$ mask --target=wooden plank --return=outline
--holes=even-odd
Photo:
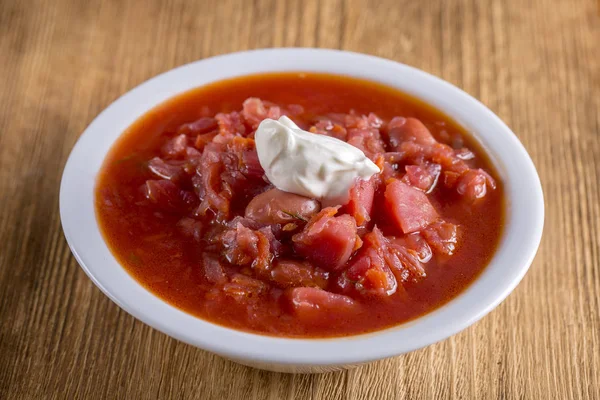
[[[0,4],[0,342],[0,399],[78,398],[327,399],[453,399],[457,398],[538,399],[600,399],[600,106],[600,4],[591,0],[558,1],[544,0],[523,1],[459,0],[426,2],[350,0],[258,1],[212,0],[193,2],[178,0],[81,1],[3,0]],[[69,152],[81,132],[102,109],[127,90],[161,72],[190,61],[231,51],[272,46],[317,46],[358,51],[398,60],[438,75],[479,98],[511,126],[527,148],[539,170],[546,197],[546,225],[541,248],[530,272],[512,295],[495,311],[471,328],[445,341],[416,352],[347,371],[318,375],[289,375],[264,372],[244,367],[173,340],[133,319],[99,292],[75,263],[62,234],[58,213],[58,192],[61,172]]]

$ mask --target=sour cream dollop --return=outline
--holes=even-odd
[[[357,179],[367,179],[381,170],[359,149],[341,140],[324,135],[316,134],[302,130],[289,117],[283,116],[278,121],[268,118],[262,121],[255,133],[255,140],[259,161],[269,181],[279,189],[288,192],[312,198],[316,198],[331,204],[344,204],[348,201],[349,190]]]

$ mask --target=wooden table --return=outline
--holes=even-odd
[[[558,1],[371,1],[367,0],[251,1],[220,0],[199,2],[149,0],[86,2],[79,0],[0,1],[0,399],[141,399],[145,398],[252,399],[513,399],[600,399],[600,3],[590,0]],[[62,234],[58,212],[59,179],[66,159],[79,134],[104,107],[137,84],[175,66],[213,55],[245,49],[272,46],[311,46],[339,48],[372,54],[404,62],[440,76],[479,98],[513,128],[538,166],[546,197],[546,224],[542,244],[532,268],[515,292],[498,308],[474,326],[446,341],[407,355],[346,371],[321,375],[290,375],[269,373],[243,367],[174,340],[133,319],[104,296],[83,273],[72,256]]]

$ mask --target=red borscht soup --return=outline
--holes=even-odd
[[[355,78],[313,73],[275,73],[241,77],[215,83],[178,95],[140,117],[119,139],[105,159],[96,187],[96,214],[103,236],[116,258],[139,283],[166,302],[200,318],[232,328],[264,334],[289,337],[327,337],[351,335],[384,329],[426,314],[460,294],[478,276],[492,258],[502,232],[504,207],[502,183],[482,148],[449,117],[418,100],[393,89]],[[344,204],[325,204],[317,199],[278,190],[266,177],[257,154],[254,133],[262,120],[286,116],[305,131],[340,139],[362,150],[382,171],[365,180],[356,180]]]

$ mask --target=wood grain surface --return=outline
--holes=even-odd
[[[87,1],[79,0],[0,0],[0,399],[380,399],[600,399],[600,2],[593,0],[529,0],[371,1],[367,0],[249,1],[222,0],[191,2],[180,0]],[[480,99],[514,129],[537,165],[545,192],[546,222],[542,244],[532,268],[518,288],[501,306],[475,325],[448,340],[413,353],[347,371],[320,375],[292,375],[269,373],[243,367],[174,340],[133,319],[104,296],[83,273],[72,256],[62,234],[58,211],[59,180],[66,158],[81,132],[103,108],[134,86],[163,71],[194,60],[238,50],[277,46],[311,46],[347,49],[401,61],[440,76]]]

